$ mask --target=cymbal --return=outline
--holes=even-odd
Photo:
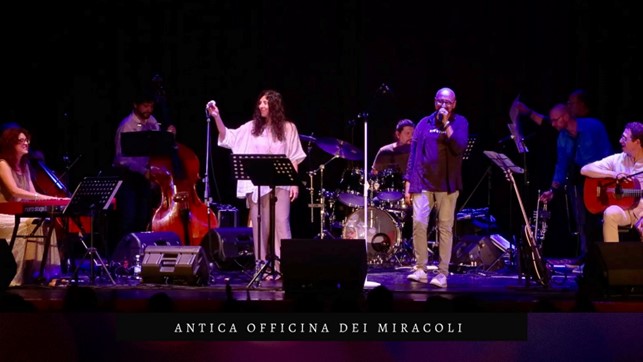
[[[311,135],[311,136],[300,134],[299,137],[303,142],[316,142],[316,138]]]
[[[330,137],[318,137],[317,140],[317,146],[324,151],[332,155],[349,160],[362,160],[364,156],[362,151],[356,147],[345,141]]]

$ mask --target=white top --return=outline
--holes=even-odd
[[[270,127],[265,127],[261,135],[257,136],[252,136],[253,121],[249,121],[236,129],[230,129],[226,127],[226,134],[224,140],[218,140],[218,146],[231,149],[234,154],[283,154],[290,159],[293,165],[298,165],[305,159],[306,155],[303,150],[296,126],[290,122],[286,122],[284,126],[285,136],[284,141],[280,141],[272,136],[272,132]],[[237,198],[245,198],[248,193],[252,193],[252,200],[257,203],[258,187],[252,184],[251,180],[237,180]],[[269,193],[272,189],[267,186],[261,186],[261,196]],[[289,190],[290,186],[277,186],[277,188],[281,188]]]

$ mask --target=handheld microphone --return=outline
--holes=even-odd
[[[210,104],[213,104],[211,105],[216,106],[216,102],[214,100],[210,100],[206,105],[205,109],[206,119],[208,119],[211,117],[208,107],[209,109]]]
[[[448,112],[446,109],[442,108],[441,107],[438,111],[436,116],[437,120],[443,123],[445,122],[447,115],[448,117]]]

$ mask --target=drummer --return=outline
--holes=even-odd
[[[395,135],[396,141],[381,147],[374,158],[374,162],[372,166],[371,173],[374,176],[383,171],[389,169],[403,175],[405,174],[410,150],[410,146],[415,126],[414,122],[408,119],[402,119],[396,124]]]

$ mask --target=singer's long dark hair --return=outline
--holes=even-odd
[[[284,125],[287,121],[285,115],[281,94],[273,90],[264,90],[258,96],[253,116],[253,126],[252,135],[256,137],[262,133],[267,124],[267,120],[262,116],[258,106],[261,98],[265,96],[267,98],[269,107],[269,116],[271,120],[271,129],[274,136],[278,141],[285,141],[285,134]]]

